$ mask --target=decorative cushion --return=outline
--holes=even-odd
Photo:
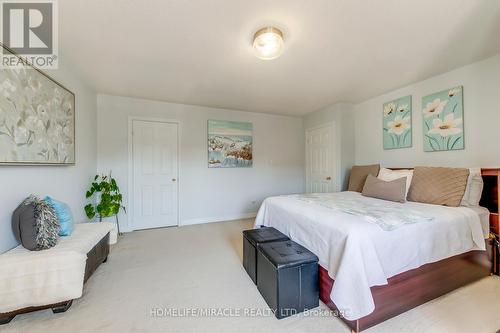
[[[478,206],[481,198],[484,185],[483,179],[481,173],[481,168],[470,168],[469,171],[469,175],[465,192],[461,202],[461,206]]]
[[[43,200],[46,202],[53,208],[60,225],[60,229],[59,236],[69,236],[73,232],[74,226],[74,221],[73,216],[71,210],[67,204],[63,202],[58,201],[48,196]]]
[[[362,193],[363,196],[371,197],[386,200],[404,203],[406,200],[406,185],[407,181],[406,177],[398,178],[394,180],[389,181],[385,181],[371,175],[368,175]]]
[[[380,169],[380,164],[374,164],[376,165],[354,166],[352,167],[350,176],[349,181],[348,191],[362,192],[367,176],[370,174],[376,177]]]
[[[381,168],[378,175],[378,178],[385,181],[389,181],[396,180],[396,179],[406,177],[406,188],[405,199],[406,199],[411,183],[413,176],[413,170],[407,169],[396,170],[392,170],[385,168]]]
[[[59,223],[52,207],[44,201],[32,195],[23,201],[19,207],[14,212],[12,216],[12,225],[14,234],[17,240],[27,249],[33,251],[37,251],[51,248],[57,244],[59,231]]]
[[[469,174],[469,170],[464,168],[423,167],[416,167],[414,170],[413,180],[408,195],[408,200],[411,201],[425,203],[455,207],[459,205],[464,195]]]

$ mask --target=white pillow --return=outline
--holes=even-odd
[[[468,170],[470,171],[467,183],[465,192],[461,202],[461,206],[479,206],[479,202],[481,198],[484,185],[483,180],[481,174],[481,168],[472,168]]]
[[[406,169],[398,170],[392,170],[385,168],[381,168],[378,175],[378,178],[385,181],[390,181],[401,178],[406,177],[406,197],[408,193],[411,183],[413,175],[413,170]]]

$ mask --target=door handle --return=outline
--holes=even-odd
[[[332,178],[329,176],[327,176],[326,179],[328,181],[330,181]]]
[[[176,178],[173,178],[171,179],[173,183],[174,182],[176,181]]]

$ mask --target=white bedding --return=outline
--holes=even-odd
[[[82,223],[76,225],[72,235],[67,237],[61,237],[57,245],[51,249],[40,251],[29,251],[20,245],[0,256],[0,313],[5,313],[27,307],[53,304],[81,297],[83,288],[83,283],[87,253],[110,231],[110,244],[116,243],[117,236],[116,225],[111,223]]]
[[[293,240],[306,247],[318,256],[320,265],[324,267],[335,282],[330,297],[348,320],[356,320],[373,312],[374,305],[370,287],[387,284],[387,279],[393,276],[428,263],[434,262],[472,250],[485,250],[484,237],[479,216],[474,210],[466,207],[448,207],[410,202],[403,204],[365,197],[355,191],[323,194],[324,199],[332,200],[336,198],[362,200],[370,204],[382,202],[393,207],[403,205],[409,209],[433,217],[432,221],[408,224],[403,225],[391,231],[385,231],[378,225],[370,222],[362,217],[331,209],[326,206],[304,201],[292,196],[271,197],[264,201],[258,213],[255,226],[272,226],[289,236]]]

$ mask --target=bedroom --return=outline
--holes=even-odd
[[[64,327],[77,331],[202,332],[207,331],[332,332],[348,332],[352,329],[324,301],[324,285],[315,284],[322,297],[318,307],[278,320],[244,268],[243,232],[266,223],[319,257],[318,274],[331,284],[335,276],[333,259],[340,251],[325,254],[340,242],[324,240],[333,236],[320,232],[320,243],[311,241],[321,211],[341,216],[339,226],[360,215],[374,217],[367,209],[350,213],[320,198],[295,197],[295,206],[285,211],[287,224],[281,219],[256,219],[258,212],[264,212],[270,197],[318,192],[336,193],[348,190],[353,166],[380,165],[381,170],[406,168],[439,167],[467,170],[467,177],[461,175],[461,205],[469,176],[483,168],[481,204],[491,211],[492,231],[498,233],[498,197],[495,172],[500,166],[498,130],[500,97],[500,4],[496,1],[332,1],[164,1],[73,0],[44,2],[52,5],[50,13],[36,6],[28,30],[52,49],[58,63],[50,63],[45,54],[36,53],[38,71],[2,67],[0,93],[0,203],[0,319],[11,321],[0,327],[1,332],[46,332]],[[457,277],[474,270],[452,263],[444,268],[460,267],[445,293],[409,306],[394,295],[386,302],[402,312],[367,328],[365,332],[495,332],[500,329],[500,281],[496,275],[463,277],[477,281],[466,283]],[[382,280],[473,250],[472,237],[442,231],[424,254],[417,241],[430,241],[424,230],[431,222],[408,223],[389,231],[373,222],[365,222],[371,230],[394,238],[409,237],[402,242],[392,239],[368,254],[397,249],[384,257]],[[27,240],[12,230],[13,213],[29,195],[54,198],[73,214],[74,235],[57,237],[54,248],[29,252]],[[83,226],[109,231],[115,245],[102,244],[101,239],[82,243],[83,253],[70,252],[79,265],[75,272],[74,298],[64,295],[64,275],[53,276],[61,285],[48,286],[42,272],[24,280],[12,278],[54,264],[57,270],[68,267],[58,262],[62,246],[72,247]],[[14,42],[14,34],[5,34],[26,7],[14,7],[33,2],[1,1],[3,13],[12,12],[9,24],[2,20],[2,59],[33,55]],[[472,211],[467,207],[451,207],[419,202],[410,182],[405,185],[404,203],[361,197],[382,202],[382,207],[430,205],[429,210]],[[42,89],[47,84],[63,95],[60,109],[52,104],[28,105],[22,99],[40,96],[61,100]],[[102,186],[108,186],[110,173],[119,188],[111,190],[117,201],[103,206]],[[99,257],[87,275],[89,252],[98,241],[106,250]],[[349,266],[347,282],[361,276],[359,262]],[[51,44],[46,41],[47,35],[34,27],[52,22]],[[291,213],[300,203],[316,209],[299,219],[301,212]],[[412,256],[410,249],[418,249],[417,260],[403,270],[401,263]],[[476,239],[481,217],[474,217],[476,242],[481,255],[489,255]],[[59,148],[55,156],[36,148],[49,143]],[[53,314],[50,307],[28,312],[23,310],[55,304],[63,313]],[[419,291],[425,292],[441,285],[433,278]],[[50,135],[50,123],[61,125],[61,136]],[[493,273],[496,266],[493,248],[488,262]],[[439,258],[423,260],[437,251],[445,248]],[[39,115],[41,122],[31,123],[26,115]],[[28,282],[32,293],[17,294]],[[326,155],[322,164],[310,156]],[[358,293],[372,299],[361,286]],[[372,181],[383,178],[377,171]],[[323,241],[329,250],[317,247]],[[419,234],[406,235],[416,228]],[[22,105],[26,110],[16,115]]]

